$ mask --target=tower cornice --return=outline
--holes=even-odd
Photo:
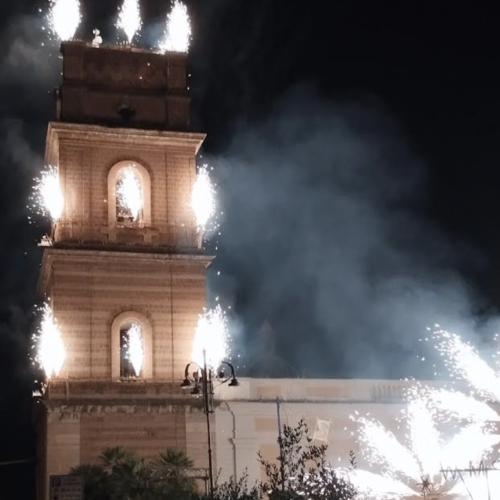
[[[163,254],[157,253],[112,251],[65,249],[51,247],[44,250],[39,281],[39,289],[40,293],[45,294],[49,283],[53,264],[56,261],[62,262],[66,261],[75,264],[91,265],[112,263],[118,261],[127,261],[139,265],[151,263],[175,266],[189,264],[202,266],[206,269],[215,257],[202,254],[178,254],[167,253]]]
[[[108,146],[115,144],[118,148],[127,145],[133,145],[141,148],[154,147],[168,147],[169,151],[176,150],[185,152],[192,155],[196,155],[206,137],[204,133],[164,131],[132,128],[125,128],[63,122],[49,122],[46,143],[46,164],[54,163],[54,148],[60,140],[80,144],[84,141],[93,143],[97,146],[101,143]]]

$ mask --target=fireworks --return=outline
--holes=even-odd
[[[117,183],[116,191],[118,210],[118,217],[125,220],[132,219],[132,221],[137,221],[141,214],[143,206],[143,195],[142,184],[137,170],[132,166],[128,166],[122,170]]]
[[[142,23],[140,13],[139,0],[124,0],[123,4],[120,9],[117,27],[123,29],[127,37],[129,43],[131,43],[136,33],[141,27]]]
[[[406,409],[403,413],[406,418],[407,429],[406,434],[407,447],[379,422],[363,417],[350,417],[359,424],[358,438],[363,456],[371,467],[376,466],[382,473],[375,479],[370,479],[370,486],[377,484],[377,491],[371,492],[378,498],[399,498],[415,495],[419,492],[425,496],[430,493],[449,494],[460,489],[456,483],[460,480],[459,476],[452,478],[443,473],[442,469],[468,468],[473,464],[477,464],[489,456],[493,448],[500,440],[500,436],[489,432],[489,419],[492,415],[492,411],[488,406],[477,401],[472,407],[459,412],[457,403],[469,402],[468,396],[461,398],[456,392],[415,386],[409,393]],[[461,420],[468,417],[475,419],[467,424],[456,433],[450,435],[450,425],[443,431],[444,424],[449,422],[454,414]],[[358,476],[372,473],[365,471],[351,471],[348,475],[355,486],[361,485],[361,492],[369,495]],[[445,404],[448,400],[451,404],[451,411]],[[498,416],[494,415],[494,420],[498,420]]]
[[[72,40],[81,21],[80,3],[79,0],[50,0],[51,8],[48,16],[49,26],[51,30],[57,37],[59,39],[63,41]]]
[[[35,185],[33,189],[33,194],[31,198],[33,202],[32,207],[39,213],[45,216],[49,216],[53,221],[57,221],[61,217],[64,205],[64,200],[60,185],[59,174],[58,168],[53,166],[47,166],[39,178],[35,178]]]
[[[192,358],[198,365],[202,367],[204,363],[204,351],[208,367],[215,370],[220,366],[222,360],[226,359],[228,352],[228,336],[227,319],[219,304],[216,308],[204,312],[199,318],[194,340],[193,347]]]
[[[164,35],[164,39],[160,45],[160,50],[163,52],[180,52],[187,53],[189,48],[191,36],[191,28],[190,21],[186,6],[178,0],[174,0],[172,10],[167,16],[167,20]]]
[[[442,413],[443,417],[447,419],[456,418],[478,423],[482,423],[500,421],[500,416],[490,407],[485,403],[463,393],[456,391],[452,391],[444,389],[432,390],[426,391],[425,397],[428,397],[428,404],[433,406],[436,410]]]
[[[41,309],[43,315],[40,327],[35,335],[37,349],[36,360],[44,371],[47,377],[50,378],[59,374],[65,359],[65,350],[60,330],[54,317],[51,307],[46,303]]]
[[[135,375],[139,376],[143,367],[144,361],[144,351],[141,325],[136,324],[132,324],[127,332],[126,351],[125,357],[129,360],[132,365]]]
[[[489,366],[487,362],[481,358],[479,354],[475,348],[469,344],[461,340],[460,336],[443,330],[435,330],[434,335],[437,349],[444,358],[444,361],[451,374],[467,381],[476,394],[491,400],[500,401],[500,378],[493,368]]]
[[[199,170],[193,188],[191,200],[191,206],[194,212],[198,228],[204,230],[208,221],[213,215],[215,211],[215,191],[208,172],[207,165],[203,165]]]
[[[394,479],[363,470],[336,469],[335,471],[339,477],[349,481],[353,485],[357,492],[357,498],[370,500],[374,499],[381,500],[398,499],[404,497],[409,497],[417,495],[418,493],[405,484],[399,481]]]

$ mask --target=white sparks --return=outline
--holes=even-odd
[[[339,468],[335,470],[339,477],[349,481],[354,487],[357,492],[357,497],[369,500],[375,499],[380,500],[395,500],[406,497],[418,496],[418,493],[400,481],[387,477],[379,475],[369,471],[356,469],[352,470]]]
[[[449,494],[459,478],[447,473],[458,468],[468,468],[486,459],[500,440],[500,436],[489,432],[489,422],[476,422],[470,423],[456,434],[449,435],[451,430],[448,424],[447,431],[442,434],[438,427],[447,422],[453,412],[444,409],[445,419],[439,413],[440,409],[435,401],[443,402],[448,397],[445,390],[436,391],[436,395],[432,395],[434,389],[416,386],[410,391],[407,409],[402,413],[406,416],[408,448],[399,442],[394,435],[379,422],[356,416],[350,418],[360,425],[358,437],[363,456],[370,466],[380,469],[380,477],[398,482],[386,482],[381,479],[377,484],[385,491],[379,491],[376,497],[387,498],[397,496],[393,489],[396,484],[407,485],[425,495],[430,493]],[[474,410],[473,415],[487,415],[489,411]],[[460,400],[452,393],[450,399],[455,402]],[[462,417],[467,412],[461,412]]]
[[[433,416],[428,409],[423,399],[413,399],[408,404],[407,412],[408,416],[409,437],[413,452],[417,458],[420,465],[421,475],[426,475],[433,477],[439,474],[440,468],[441,437],[439,432],[436,427]]]
[[[119,16],[117,24],[117,27],[122,29],[126,35],[129,43],[131,43],[135,35],[140,29],[142,25],[140,11],[139,0],[124,0],[119,12]]]
[[[469,344],[462,341],[458,335],[442,330],[434,331],[434,337],[437,342],[436,348],[445,358],[445,363],[452,375],[465,379],[478,394],[486,398],[500,401],[500,378],[493,368],[489,366],[487,362],[481,358],[479,354],[475,348]]]
[[[163,52],[179,52],[188,53],[191,37],[191,25],[186,5],[178,0],[174,0],[171,12],[167,16],[167,20],[164,35],[164,39],[160,44],[160,50]]]
[[[131,362],[135,376],[139,376],[143,367],[144,361],[144,350],[142,332],[141,326],[135,323],[129,327],[127,332],[126,347],[126,358]]]
[[[118,207],[117,208],[117,216],[125,220],[130,219],[137,221],[140,217],[143,206],[143,194],[142,183],[136,168],[132,166],[128,166],[121,171],[117,182],[116,193]]]
[[[80,4],[79,0],[50,0],[51,7],[48,17],[49,25],[51,30],[60,40],[65,41],[71,40],[74,36],[80,24],[81,20]]]
[[[427,390],[425,395],[428,399],[428,403],[438,411],[442,412],[448,419],[453,417],[479,423],[500,421],[500,416],[490,407],[485,403],[463,393],[456,391],[452,391],[443,389],[437,390]]]
[[[377,464],[386,468],[390,477],[395,477],[397,473],[401,473],[405,476],[417,481],[420,477],[420,469],[416,459],[411,452],[400,443],[392,432],[388,431],[381,423],[361,417],[354,420],[360,424],[359,435],[359,439],[363,445],[362,452],[370,464]]]
[[[193,188],[191,200],[191,206],[195,215],[197,225],[200,230],[204,230],[209,220],[215,214],[215,190],[209,175],[207,165],[204,165],[199,168]]]
[[[493,434],[485,434],[484,427],[480,424],[471,424],[460,430],[459,433],[452,438],[443,449],[441,453],[441,461],[447,468],[468,468],[471,463],[478,463],[490,454],[494,445],[500,441],[500,436]]]
[[[59,374],[65,359],[65,350],[60,330],[54,317],[51,307],[46,303],[42,308],[43,315],[41,324],[35,336],[37,343],[38,350],[37,351],[36,360],[44,371],[47,377],[50,378]]]
[[[204,353],[206,358],[206,362],[209,368],[213,369],[217,369],[228,354],[228,337],[227,318],[218,304],[214,309],[204,312],[199,318],[194,340],[193,345],[192,358],[199,366],[204,367]]]
[[[33,203],[32,207],[39,213],[45,216],[49,216],[54,221],[59,220],[62,214],[64,203],[64,198],[61,189],[59,175],[59,169],[54,166],[46,166],[40,177],[35,179],[35,185],[33,189],[33,194],[31,198]]]

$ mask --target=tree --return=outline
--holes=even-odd
[[[186,470],[193,467],[194,463],[183,451],[168,448],[165,452],[161,452],[158,458],[151,463],[151,478],[156,486],[156,491],[162,498],[183,497],[190,496],[196,489],[196,484],[195,479],[186,476]]]
[[[84,476],[85,500],[162,500],[185,497],[191,495],[196,489],[195,481],[185,476],[185,469],[193,466],[192,462],[183,451],[168,449],[160,454],[156,460],[148,462],[138,457],[134,452],[122,447],[114,447],[103,450],[97,464],[85,464],[76,467],[71,470],[71,474]]]
[[[268,494],[271,500],[280,500],[300,498],[310,500],[349,500],[355,497],[356,492],[351,484],[335,474],[334,470],[329,467],[326,460],[327,444],[318,445],[312,444],[312,440],[309,436],[307,424],[302,418],[295,428],[287,425],[283,425],[283,435],[281,439],[281,448],[280,455],[277,459],[277,463],[265,460],[259,452],[259,461],[264,469],[267,479],[262,485],[263,490]]]
[[[227,482],[221,483],[217,482],[214,493],[214,500],[260,500],[262,497],[262,488],[260,484],[256,484],[251,487],[248,484],[248,474],[246,470],[242,477],[238,479],[231,477]]]

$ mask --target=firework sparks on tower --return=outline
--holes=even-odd
[[[64,198],[61,190],[58,167],[48,166],[42,172],[40,177],[35,179],[35,184],[33,190],[33,195],[29,198],[32,202],[31,208],[39,214],[50,217],[54,221],[59,220],[62,214],[64,203]]]
[[[116,195],[118,204],[119,216],[125,219],[131,218],[134,222],[139,219],[143,206],[143,195],[142,184],[136,168],[132,166],[128,166],[122,170],[117,182],[116,191]]]
[[[215,190],[210,178],[207,165],[204,165],[198,169],[196,180],[193,186],[191,201],[191,206],[195,215],[197,226],[202,232],[206,227],[209,220],[215,213]]]
[[[133,368],[135,376],[139,376],[143,368],[144,360],[144,351],[142,331],[141,326],[135,323],[130,326],[127,332],[126,351],[125,357],[129,360]]]
[[[34,336],[37,350],[35,360],[45,372],[48,379],[59,374],[65,359],[65,350],[60,329],[53,315],[52,309],[49,304],[45,304],[41,309],[42,315],[42,320],[37,332]]]
[[[208,367],[215,370],[228,355],[228,328],[226,315],[218,304],[214,309],[205,311],[199,318],[193,345],[192,359],[200,366],[204,366],[204,352]]]
[[[116,26],[124,31],[127,37],[129,44],[131,44],[135,34],[141,29],[142,24],[140,12],[139,0],[124,0],[119,12],[118,22]]]
[[[50,10],[48,16],[48,20],[50,29],[59,40],[64,41],[71,40],[74,36],[82,19],[79,0],[50,0]]]
[[[166,25],[164,35],[164,39],[160,44],[160,50],[163,52],[178,52],[187,53],[189,49],[191,37],[191,26],[187,8],[183,3],[178,0],[174,0],[172,10],[167,16]]]

